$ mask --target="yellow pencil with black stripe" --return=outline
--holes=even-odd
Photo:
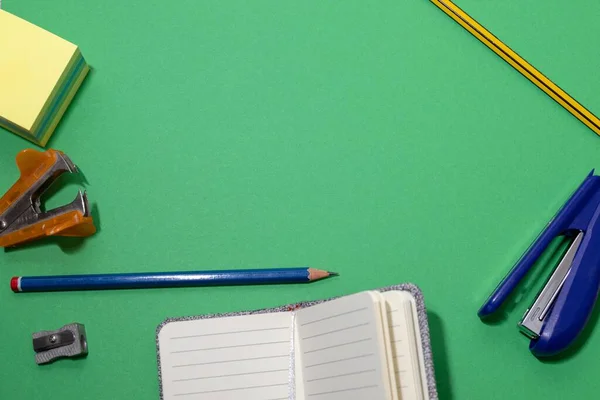
[[[572,97],[540,72],[476,21],[457,6],[449,0],[430,0],[434,4],[507,62],[582,122],[598,135],[600,135],[600,119],[578,102]]]

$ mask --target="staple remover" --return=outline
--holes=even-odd
[[[556,356],[572,345],[583,330],[589,319],[598,295],[600,286],[600,176],[594,176],[594,170],[590,173],[562,207],[487,300],[478,313],[482,319],[496,312],[552,241],[558,236],[562,236],[571,242],[550,277],[532,305],[518,324],[520,331],[531,339],[529,349],[537,357]]]
[[[87,195],[80,190],[72,203],[55,209],[45,211],[41,211],[41,196],[63,173],[77,173],[78,169],[68,156],[62,152],[52,149],[42,152],[32,149],[27,149],[19,152],[15,160],[20,171],[20,176],[16,183],[0,198],[0,247],[12,247],[49,236],[87,237],[94,234],[96,230],[90,211]]]

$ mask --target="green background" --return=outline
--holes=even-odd
[[[498,324],[483,324],[475,314],[485,298],[591,169],[599,166],[600,138],[427,0],[336,1],[155,1],[4,0],[3,8],[79,45],[93,69],[49,145],[67,153],[84,172],[100,232],[85,241],[44,241],[0,256],[1,356],[0,399],[158,399],[155,328],[166,317],[253,309],[344,294],[409,281],[422,287],[429,313],[438,390],[442,399],[595,398],[600,387],[600,334],[596,328],[597,311],[579,344],[562,359],[541,362],[528,352],[528,341],[515,326],[542,283],[538,278]],[[461,0],[456,3],[592,111],[600,114],[599,1],[489,1]],[[340,278],[306,285],[13,295],[7,287],[10,276],[90,273],[299,266],[306,265],[341,272]],[[90,353],[87,359],[36,366],[30,333],[75,321],[86,324]],[[31,144],[10,133],[0,132],[0,188],[7,189],[17,178],[14,155]],[[79,184],[70,179],[46,201],[49,208],[72,200]]]

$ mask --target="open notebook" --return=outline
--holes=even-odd
[[[420,291],[413,285],[407,284],[337,298],[239,314],[214,315],[166,320],[157,330],[158,359],[161,384],[161,399],[166,400],[215,400],[234,399],[257,400],[350,400],[354,399],[385,400],[437,400],[431,357],[427,321]]]

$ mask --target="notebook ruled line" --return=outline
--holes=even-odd
[[[302,354],[308,354],[317,352],[341,347],[363,342],[369,341],[373,338],[363,338],[365,339],[361,339],[345,343],[338,344],[325,347],[317,349],[302,352],[304,353]]]
[[[377,371],[374,369],[370,369],[366,370],[348,373],[329,376],[310,379],[306,380],[306,382],[320,381],[323,380],[339,378],[343,377],[352,376],[368,373]]]
[[[376,388],[379,386],[377,385],[368,385],[366,386],[356,387],[337,390],[308,394],[309,397],[326,395],[344,392],[353,391],[357,391],[367,389]]]
[[[260,332],[278,330],[288,330],[290,326],[283,326],[285,327],[262,328],[258,329],[240,330],[224,332],[214,333],[203,334],[184,336],[173,337],[169,340],[175,340],[193,338],[205,337],[212,336],[216,336],[232,334],[243,333]]]
[[[345,331],[356,328],[369,325],[368,321],[367,323],[364,323],[351,326],[333,330],[313,335],[302,338],[302,340],[313,339],[311,338],[321,337],[330,334]]]
[[[283,354],[285,355],[264,356],[230,360],[223,360],[215,361],[200,363],[195,363],[185,364],[173,365],[172,368],[177,368],[197,366],[226,363],[239,362],[259,360],[269,359],[282,358],[288,358],[290,354]]]
[[[301,326],[305,326],[309,325],[334,318],[339,317],[358,312],[367,310],[367,307],[362,307],[362,308],[351,310],[346,312],[333,315],[325,317],[315,320],[303,323]]]
[[[269,373],[289,371],[286,367],[285,369],[266,370],[260,371],[247,372],[245,373],[229,374],[205,376],[193,378],[177,379],[171,382],[182,382],[208,379],[223,378],[239,376],[244,376]]]
[[[205,348],[184,350],[172,351],[171,354],[175,354],[184,353],[204,351],[217,350],[246,347],[253,346],[259,346],[277,344],[288,343],[288,341],[276,341],[272,342],[253,343],[236,345]]]
[[[323,365],[331,364],[335,363],[348,361],[351,360],[369,357],[375,355],[372,353],[369,354],[365,354],[357,356],[344,358],[325,362],[318,363],[310,365],[306,365],[305,368],[310,368]]]
[[[215,390],[203,391],[194,392],[180,393],[174,394],[174,396],[186,396],[202,394],[217,393],[232,391],[246,390],[253,389],[267,388],[271,387],[288,386],[287,380],[285,383],[278,383],[265,385],[249,386],[234,388],[219,389]]]

